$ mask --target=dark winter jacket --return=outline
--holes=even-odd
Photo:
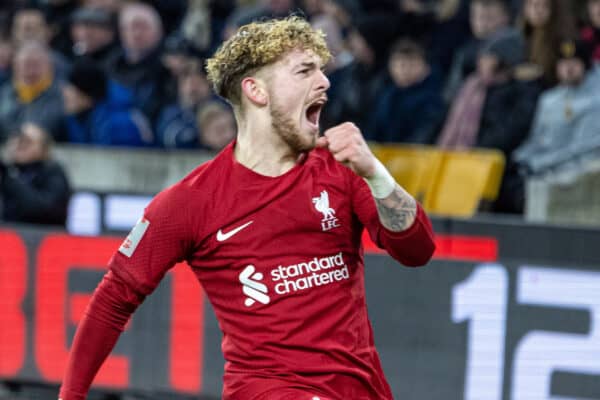
[[[62,93],[58,83],[55,82],[30,103],[24,104],[19,101],[17,94],[11,81],[7,81],[0,89],[0,143],[10,134],[25,122],[33,122],[41,126],[51,134],[56,141],[64,141],[64,109]]]
[[[65,225],[69,200],[71,191],[65,172],[59,164],[51,161],[41,161],[25,165],[0,167],[0,187],[1,219],[7,222],[16,222],[40,224]]]
[[[396,142],[429,144],[433,142],[444,119],[445,106],[441,94],[441,81],[436,73],[430,73],[424,80],[412,86],[405,88],[398,87],[390,81],[379,95],[370,116],[371,120],[365,133],[365,137],[369,140],[380,142]]]
[[[110,68],[110,62],[116,58],[119,52],[119,44],[115,41],[110,43],[109,43],[102,47],[95,50],[95,51],[86,53],[81,55],[76,54],[74,50],[71,53],[71,60],[75,62],[80,59],[86,58],[94,62],[108,72]]]
[[[511,80],[505,83],[489,86],[487,93],[475,146],[479,147],[499,149],[504,152],[508,160],[511,154],[527,137],[530,130],[534,115],[538,97],[542,90],[542,84],[538,81],[531,81]]]
[[[376,94],[383,85],[382,75],[377,71],[371,69],[355,61],[348,65],[332,73],[329,77],[331,86],[328,92],[329,101],[325,106],[321,118],[321,123],[325,129],[347,121],[352,121],[362,129],[366,129],[369,119],[368,110],[372,107]]]
[[[187,109],[177,104],[171,104],[163,109],[159,117],[156,128],[157,144],[159,147],[170,148],[198,148],[199,144],[198,137],[199,137],[196,117],[193,110]]]
[[[126,59],[124,50],[121,50],[110,63],[109,71],[111,76],[120,84],[132,90],[134,94],[134,100],[136,107],[142,111],[150,121],[153,126],[155,124],[161,109],[167,104],[171,102],[174,95],[168,88],[177,86],[172,83],[172,78],[168,71],[163,65],[160,58],[161,52],[161,47],[158,48],[136,63],[129,63]]]

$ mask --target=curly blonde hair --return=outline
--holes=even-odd
[[[254,73],[261,67],[275,62],[286,53],[294,49],[312,50],[321,60],[324,65],[332,57],[325,42],[323,31],[314,30],[306,20],[298,16],[290,16],[284,19],[255,22],[240,27],[235,35],[222,44],[213,57],[207,60],[206,67],[208,80],[211,82],[216,93],[234,105],[241,105],[241,91],[240,84],[243,78]]]

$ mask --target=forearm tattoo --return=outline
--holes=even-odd
[[[403,231],[409,228],[415,220],[417,207],[415,199],[402,188],[398,184],[392,193],[387,197],[383,199],[375,199],[376,205],[381,223],[389,230],[398,232]]]

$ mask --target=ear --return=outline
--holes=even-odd
[[[268,104],[268,94],[265,88],[263,83],[260,79],[253,77],[246,77],[241,81],[241,86],[243,94],[253,103],[259,106],[264,106]]]

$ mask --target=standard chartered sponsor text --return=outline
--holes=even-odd
[[[315,257],[311,260],[287,266],[279,266],[270,271],[271,277],[273,282],[278,282],[275,286],[275,292],[278,294],[286,294],[315,287],[329,284],[350,278],[348,267],[345,263],[341,252],[335,255],[319,258]]]

